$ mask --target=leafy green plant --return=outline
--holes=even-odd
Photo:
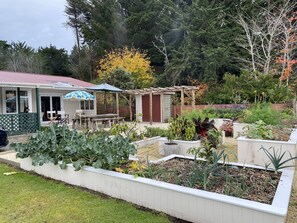
[[[179,116],[179,117],[171,119],[169,123],[168,133],[169,131],[170,133],[168,134],[172,134],[174,135],[176,139],[180,139],[189,141],[194,139],[195,133],[195,125],[193,121],[191,120],[189,120],[182,116]]]
[[[130,140],[121,136],[116,136],[112,138],[105,134],[100,135],[96,134],[92,134],[88,135],[69,130],[67,126],[59,127],[57,125],[53,125],[47,130],[38,132],[33,136],[29,138],[28,142],[24,143],[18,143],[12,144],[12,148],[14,148],[17,153],[17,157],[21,158],[32,157],[32,165],[42,165],[46,163],[53,163],[56,165],[60,162],[60,166],[63,170],[68,164],[72,163],[76,171],[79,170],[85,165],[90,165],[96,168],[112,169],[123,161],[128,160],[129,154],[135,154],[136,150],[134,145],[130,143]]]
[[[292,156],[288,151],[282,152],[281,149],[276,151],[274,147],[269,147],[271,148],[267,149],[262,146],[261,147],[259,150],[263,150],[265,154],[266,154],[270,161],[271,162],[266,163],[265,168],[266,166],[266,170],[270,164],[272,165],[275,172],[277,172],[282,169],[290,167],[295,167],[295,165],[287,165],[287,163],[293,160],[297,159],[297,156],[293,157]],[[283,159],[287,152],[288,152],[290,156],[291,157],[287,159]],[[269,151],[272,150],[272,152]]]
[[[121,135],[128,138],[130,141],[134,141],[143,139],[144,137],[143,133],[138,133],[137,130],[137,122],[133,121],[135,122],[133,122],[129,124],[125,123],[113,124],[110,130],[110,133],[113,135]]]
[[[208,163],[212,163],[213,161],[213,153],[215,149],[209,141],[205,140],[204,145],[200,147],[195,147],[188,149],[187,153],[195,155],[194,156],[194,160],[197,160],[197,157],[205,159],[207,162]]]
[[[255,123],[248,126],[245,134],[246,134],[248,138],[257,139],[272,139],[274,138],[271,126],[267,125],[266,124],[264,121],[260,120],[256,122]]]
[[[207,131],[207,141],[208,139],[209,143],[211,143],[214,148],[218,148],[217,147],[222,141],[222,131],[220,130],[215,129],[217,128],[213,128]]]

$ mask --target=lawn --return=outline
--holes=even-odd
[[[77,223],[90,222],[110,223],[115,222],[147,222],[151,223],[156,222],[170,222],[167,216],[163,214],[140,210],[131,204],[123,201],[107,197],[78,188],[67,185],[61,182],[45,179],[40,176],[22,171],[0,163],[0,222],[15,222],[29,223],[40,222],[73,222]],[[7,175],[2,174],[12,172],[17,172],[17,174]]]

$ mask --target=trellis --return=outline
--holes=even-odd
[[[0,125],[2,126],[7,130],[9,135],[16,135],[29,133],[33,133],[37,131],[39,127],[38,124],[38,117],[37,113],[21,113],[19,114],[1,114],[0,117]]]

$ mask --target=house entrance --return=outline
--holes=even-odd
[[[41,111],[42,121],[50,121],[50,117],[57,116],[57,112],[60,111],[61,111],[61,96],[41,96]]]

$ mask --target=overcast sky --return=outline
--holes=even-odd
[[[73,31],[69,28],[65,27],[65,25],[67,18],[64,12],[66,0],[0,0],[0,40],[4,40],[10,43],[19,41],[24,42],[36,49],[41,46],[45,47],[51,44],[55,46],[59,49],[64,48],[70,52],[75,42]]]

